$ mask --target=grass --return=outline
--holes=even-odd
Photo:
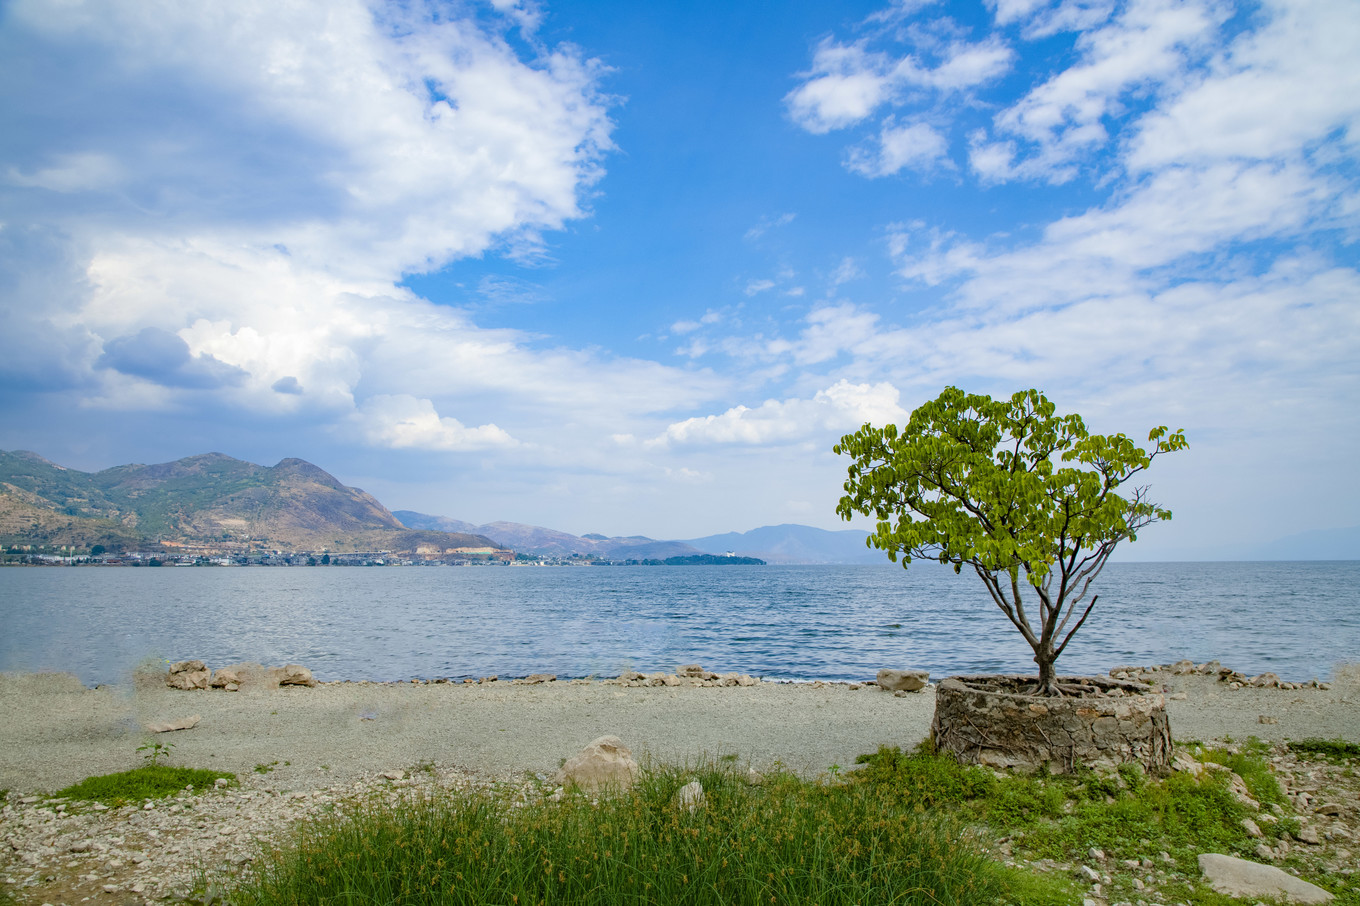
[[[1342,761],[1360,758],[1360,744],[1352,743],[1339,739],[1308,738],[1303,740],[1287,743],[1290,751],[1298,754],[1324,758],[1330,761]]]
[[[629,793],[597,800],[573,794],[558,802],[543,799],[518,807],[485,793],[391,804],[361,803],[302,827],[289,847],[266,854],[231,900],[239,906],[327,903],[480,904],[755,904],[789,903],[966,906],[1009,903],[1042,906],[1071,903],[1075,892],[1068,882],[1009,869],[986,855],[980,840],[955,818],[904,810],[869,784],[817,784],[779,773],[757,787],[716,765],[693,770],[651,770]],[[705,790],[705,806],[693,813],[674,805],[677,790],[691,779],[699,779]]]
[[[226,779],[232,783],[237,782],[234,774],[217,771],[170,766],[162,764],[147,764],[133,770],[88,778],[57,792],[54,796],[97,802],[112,806],[151,799],[167,798],[191,786],[196,793],[213,787],[218,779]]]

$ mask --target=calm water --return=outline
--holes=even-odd
[[[146,658],[201,658],[213,667],[241,661],[303,663],[321,679],[390,679],[555,673],[564,678],[671,669],[682,662],[782,679],[863,679],[885,666],[918,666],[937,674],[1034,670],[1029,649],[988,597],[977,577],[921,563],[908,570],[884,566],[527,568],[0,568],[0,670],[72,671],[88,684],[124,681],[132,666]],[[1058,663],[1063,672],[1099,672],[1117,664],[1214,659],[1248,673],[1272,670],[1287,679],[1326,678],[1335,662],[1360,659],[1360,562],[1112,564],[1101,577],[1097,609]]]

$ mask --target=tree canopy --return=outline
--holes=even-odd
[[[852,457],[837,512],[847,521],[859,512],[878,520],[867,542],[907,568],[913,558],[973,567],[995,602],[1034,650],[1042,692],[1060,694],[1053,664],[1096,604],[1090,587],[1119,542],[1134,539],[1142,528],[1173,515],[1147,499],[1146,485],[1120,496],[1115,490],[1148,467],[1157,456],[1187,447],[1183,431],[1157,427],[1148,432],[1149,450],[1122,434],[1091,435],[1079,414],[1056,415],[1054,404],[1033,388],[1001,400],[948,387],[937,398],[913,410],[906,427],[866,425],[841,439],[833,451]],[[1027,610],[1025,597],[1034,597],[1038,606]]]

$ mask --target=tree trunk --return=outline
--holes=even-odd
[[[1036,650],[1034,659],[1039,669],[1039,676],[1037,694],[1051,696],[1060,696],[1061,692],[1058,687],[1055,668],[1056,657],[1051,651],[1051,645],[1043,645],[1040,650]]]

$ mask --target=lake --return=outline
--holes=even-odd
[[[1033,672],[1032,654],[974,576],[926,562],[905,570],[887,563],[872,566],[245,568],[0,568],[0,670],[68,670],[88,684],[122,682],[140,661],[200,658],[213,667],[244,661],[308,665],[319,679],[397,679],[554,673],[563,678],[616,675],[626,668],[648,673],[690,663],[774,679],[868,679],[884,666],[926,668],[935,676],[969,672]],[[1102,672],[1115,665],[1214,659],[1249,674],[1271,670],[1288,680],[1326,679],[1335,663],[1360,658],[1360,562],[1114,563],[1096,582],[1101,600],[1058,664],[1063,673]]]

